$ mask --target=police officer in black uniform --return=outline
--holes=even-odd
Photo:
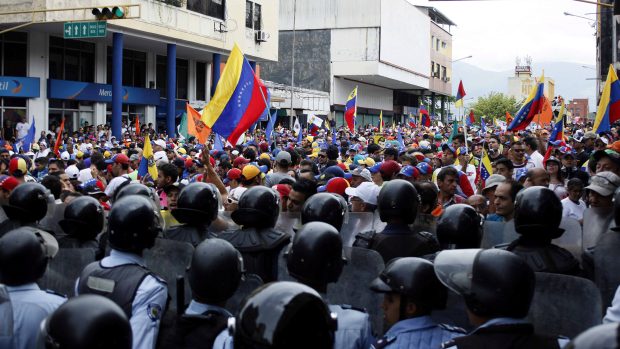
[[[58,240],[60,248],[87,248],[95,251],[96,260],[103,258],[105,251],[105,245],[98,240],[98,236],[102,231],[104,223],[104,210],[98,200],[89,196],[81,196],[71,201],[64,210],[64,219],[58,223],[67,235]]]
[[[231,214],[233,221],[242,227],[241,229],[224,232],[219,237],[230,242],[235,248],[241,252],[247,272],[257,274],[265,283],[277,280],[277,261],[280,250],[290,242],[290,236],[274,229],[279,213],[279,195],[272,189],[262,186],[257,186],[248,189],[241,195],[238,205],[238,209]]]
[[[40,337],[44,344],[46,349],[67,349],[100,348],[131,349],[132,345],[132,331],[128,320],[122,309],[114,302],[104,297],[97,295],[83,295],[71,299],[60,307],[44,321],[41,327]]]
[[[317,221],[326,223],[332,225],[337,231],[341,231],[348,209],[347,204],[343,197],[337,194],[327,193],[318,193],[308,198],[302,207],[301,214],[301,222],[304,224]]]
[[[477,328],[465,336],[455,338],[443,344],[444,348],[466,349],[471,348],[537,348],[541,349],[552,348],[559,348],[566,344],[567,340],[535,333],[534,327],[526,319],[534,293],[535,283],[535,276],[533,271],[522,258],[510,252],[499,249],[462,249],[460,250],[446,250],[439,253],[434,262],[435,272],[440,281],[450,289],[463,297],[467,308],[467,312],[470,322]]]
[[[287,266],[289,274],[299,281],[311,287],[325,297],[328,284],[337,282],[342,271],[345,261],[343,257],[342,240],[336,228],[326,223],[320,222],[310,222],[302,226],[295,236],[287,257]],[[348,349],[361,348],[368,349],[374,340],[368,314],[362,309],[356,309],[348,305],[329,305],[329,310],[338,314],[338,329],[336,333],[335,348]]]
[[[334,348],[334,333],[337,328],[337,315],[331,312],[317,292],[308,286],[292,282],[274,282],[261,287],[253,292],[244,302],[234,322],[229,323],[229,332],[224,332],[216,339],[213,349],[232,349],[232,339],[236,349],[253,349],[257,348],[272,349],[301,349]]]
[[[188,185],[181,190],[177,202],[177,207],[171,211],[172,215],[182,224],[168,228],[164,233],[164,238],[191,243],[194,247],[206,239],[216,236],[208,230],[210,224],[217,218],[218,210],[218,198],[216,190],[213,186],[203,182],[196,182]]]
[[[24,226],[33,226],[42,229],[37,223],[47,215],[48,204],[50,201],[50,194],[49,190],[39,183],[24,183],[15,188],[9,197],[8,205],[3,205],[4,210],[9,219],[0,224],[0,237],[9,231]]]
[[[465,331],[459,328],[435,323],[430,316],[432,311],[445,308],[447,297],[447,289],[439,281],[435,275],[432,263],[424,259],[413,257],[404,257],[392,260],[375,280],[371,283],[371,289],[376,292],[385,294],[382,306],[385,322],[389,329],[384,336],[375,343],[372,348],[438,348],[442,343],[455,337],[464,335]]]
[[[9,304],[0,307],[0,329],[8,329],[11,344],[7,347],[17,349],[29,349],[35,346],[39,325],[41,321],[65,302],[66,298],[51,291],[45,291],[40,289],[36,282],[45,274],[49,259],[53,257],[59,248],[53,237],[46,232],[32,227],[22,227],[9,232],[0,238],[0,284],[4,284],[10,300]],[[0,344],[5,347],[5,338],[0,338]]]
[[[408,225],[415,221],[420,199],[414,186],[408,181],[397,179],[385,183],[380,191],[378,199],[378,209],[381,221],[388,223],[381,233],[369,232],[358,234],[353,246],[372,249],[378,252],[386,263],[397,257],[417,257],[433,253],[440,249],[436,239],[428,232],[413,232]]]
[[[109,243],[112,249],[110,255],[97,262],[92,263],[85,267],[78,280],[76,288],[76,294],[83,294],[92,293],[102,295],[112,300],[120,306],[130,320],[133,336],[133,348],[153,349],[155,345],[159,329],[160,320],[165,309],[168,294],[166,282],[160,277],[151,272],[147,267],[142,256],[143,250],[153,247],[157,236],[161,231],[161,221],[151,201],[142,195],[128,195],[115,202],[109,215]]]
[[[551,189],[537,186],[525,189],[518,193],[516,198],[514,220],[515,228],[520,237],[504,248],[522,257],[534,271],[552,273],[572,275],[581,275],[581,270],[578,260],[567,250],[551,243],[552,239],[556,239],[562,235],[564,230],[559,228],[561,222],[563,207],[559,199]]]
[[[165,347],[174,348],[211,348],[216,337],[226,328],[228,318],[234,316],[225,307],[225,303],[236,291],[240,283],[244,270],[241,254],[228,242],[217,238],[205,240],[196,247],[188,273],[188,278],[192,292],[193,298],[183,316],[177,321],[172,343],[168,343]]]
[[[442,249],[456,249],[479,248],[481,243],[482,235],[481,217],[472,206],[464,204],[455,204],[445,208],[437,223],[437,238]]]

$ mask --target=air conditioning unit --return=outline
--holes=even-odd
[[[440,77],[440,73],[438,72],[433,72],[432,75],[432,77],[438,78]]]
[[[269,37],[269,35],[268,33],[264,31],[259,30],[255,32],[255,41],[258,42],[266,42]]]

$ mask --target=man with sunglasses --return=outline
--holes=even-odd
[[[525,150],[525,145],[520,141],[515,141],[512,146],[512,158],[513,168],[516,170],[522,168],[528,168],[526,169],[534,168],[535,166],[534,162],[526,155]]]

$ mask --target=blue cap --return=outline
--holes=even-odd
[[[527,168],[520,168],[516,170],[515,174],[515,178],[517,182],[519,182],[521,178],[525,176],[527,174],[528,170]]]
[[[414,169],[414,166],[408,165],[407,165],[403,167],[399,173],[399,174],[403,175],[407,177],[414,177],[414,176],[416,169]]]
[[[382,163],[379,162],[374,165],[368,168],[367,168],[371,173],[372,174],[379,172],[380,168]]]
[[[334,165],[334,166],[327,167],[321,175],[315,177],[318,179],[321,179],[321,176],[327,175],[331,175],[334,177],[340,177],[344,178],[345,176],[345,172],[338,166]]]

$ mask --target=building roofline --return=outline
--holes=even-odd
[[[416,5],[416,7],[420,9],[424,9],[428,14],[431,19],[432,20],[437,23],[440,24],[452,26],[456,26],[456,24],[445,15],[437,9],[434,7],[428,6],[424,6]]]

